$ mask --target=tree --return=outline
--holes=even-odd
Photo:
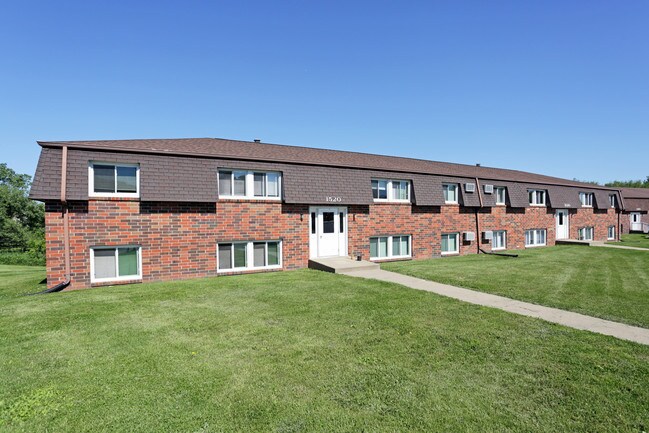
[[[29,199],[28,195],[31,184],[31,176],[24,174],[19,174],[8,167],[6,163],[0,163],[0,249],[7,248],[15,248],[25,250],[33,248],[42,249],[44,230],[44,207],[42,203],[35,202]]]
[[[605,186],[614,187],[619,187],[642,188],[649,188],[649,176],[644,180],[617,181],[610,182],[605,184]]]

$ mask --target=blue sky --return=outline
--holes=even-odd
[[[649,1],[424,1],[420,2],[286,1],[279,2],[217,1],[85,1],[50,2],[13,1],[0,4],[0,160],[21,172],[33,174],[39,150],[35,140],[63,140],[188,137],[218,137],[350,150],[519,169],[562,177],[599,180],[643,178],[649,175]]]

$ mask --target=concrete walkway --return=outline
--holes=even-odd
[[[556,245],[577,245],[599,247],[614,248],[649,252],[649,248],[635,247],[622,245],[620,244],[606,243],[602,241],[587,241],[573,240],[567,239],[565,240],[556,240]]]
[[[494,308],[559,324],[573,328],[616,337],[622,339],[642,344],[649,345],[649,329],[632,326],[563,310],[515,300],[500,296],[438,283],[379,269],[377,270],[363,270],[344,272],[345,275],[379,280],[399,284],[415,289],[431,292],[470,303]]]
[[[602,243],[600,244],[594,244],[591,246],[602,247],[612,248],[623,249],[641,251],[649,252],[649,248],[636,247],[628,246],[613,244]]]

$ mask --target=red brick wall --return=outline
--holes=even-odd
[[[96,200],[69,203],[72,281],[71,289],[90,287],[90,246],[142,245],[142,268],[143,281],[168,280],[217,275],[216,246],[218,242],[253,240],[282,240],[282,269],[302,268],[308,266],[309,248],[309,205],[290,205],[265,201],[221,201],[216,203],[195,203],[143,202],[122,199],[118,200]],[[507,230],[507,249],[523,249],[525,229],[547,229],[547,245],[554,245],[555,233],[554,210],[548,207],[519,209],[500,207],[479,209],[479,232],[476,227],[476,209],[456,205],[423,207],[406,204],[381,204],[366,206],[348,206],[348,249],[350,254],[361,253],[364,259],[369,259],[369,237],[384,235],[412,235],[412,254],[415,259],[438,257],[441,252],[441,235],[445,233],[473,231],[484,249],[490,250],[490,243],[481,240],[481,232],[488,230]],[[46,205],[46,238],[48,287],[64,281],[63,221],[61,204],[49,201]],[[595,226],[595,240],[606,240],[608,225],[616,225],[617,215],[613,209],[602,211],[581,208],[570,210],[570,236],[576,239],[578,227]],[[460,254],[477,253],[477,242],[464,242],[460,239]]]
[[[621,218],[620,222],[622,227],[622,233],[627,235],[630,231],[631,223],[630,212],[624,212],[621,214]],[[641,211],[641,222],[644,223],[649,224],[649,213],[645,211]]]

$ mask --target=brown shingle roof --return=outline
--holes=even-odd
[[[514,170],[424,160],[362,153],[242,141],[212,138],[190,138],[186,139],[157,139],[123,140],[37,142],[44,147],[61,147],[65,144],[71,148],[173,155],[210,157],[219,158],[327,166],[379,170],[399,172],[443,175],[520,182],[584,187],[590,189],[608,189],[579,182],[537,174]]]
[[[649,188],[621,188],[622,195],[625,199],[630,198],[636,198],[640,199],[644,198],[649,199]]]

